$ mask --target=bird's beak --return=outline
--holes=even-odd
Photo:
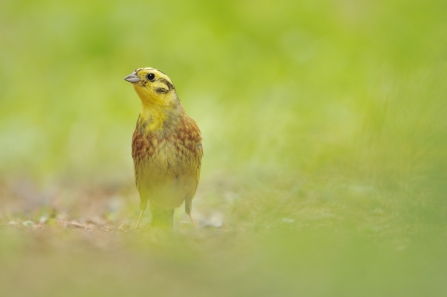
[[[124,78],[124,80],[125,80],[131,83],[136,83],[140,81],[140,79],[137,75],[136,72],[134,72]]]

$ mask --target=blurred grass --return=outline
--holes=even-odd
[[[220,3],[201,1],[46,1],[6,1],[0,2],[0,263],[0,292],[9,296],[48,295],[131,295],[149,293],[161,296],[289,296],[293,295],[322,296],[442,296],[445,291],[445,256],[447,171],[446,69],[447,65],[447,1],[229,1]],[[165,238],[149,230],[129,232],[138,212],[138,197],[134,187],[129,144],[140,106],[138,98],[123,78],[137,67],[156,66],[172,77],[186,111],[197,121],[203,133],[205,154],[201,182],[195,201],[195,215],[201,227],[194,232],[187,228],[186,217],[177,211],[178,232]],[[37,225],[26,227],[21,223],[31,220]]]

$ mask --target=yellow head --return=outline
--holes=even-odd
[[[124,78],[128,82],[132,83],[144,106],[151,108],[158,107],[168,106],[178,101],[174,86],[169,77],[159,70],[148,67],[146,68],[141,68],[137,69],[131,74]]]
[[[159,70],[148,67],[146,68],[139,68],[123,79],[131,83],[132,83],[142,102],[142,111],[140,115],[140,120],[145,121],[150,119],[151,123],[147,128],[153,130],[160,128],[164,121],[169,118],[168,114],[181,108],[174,86],[169,77]]]

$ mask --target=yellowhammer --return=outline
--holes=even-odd
[[[187,115],[181,105],[174,86],[169,77],[159,70],[152,68],[139,68],[124,79],[132,84],[142,103],[142,110],[138,118],[132,141],[132,155],[134,162],[134,168],[136,185],[140,195],[140,213],[136,228],[138,228],[143,213],[149,200],[152,217],[152,226],[161,227],[172,227],[174,210],[179,207],[185,201],[185,211],[191,219],[192,200],[195,194],[199,180],[201,163],[203,152],[200,131],[194,120]]]

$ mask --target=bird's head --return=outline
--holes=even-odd
[[[175,91],[175,87],[168,76],[159,70],[148,67],[146,68],[139,68],[123,79],[131,83],[132,83],[142,102],[143,106],[148,107],[167,107],[178,102],[178,99]]]

